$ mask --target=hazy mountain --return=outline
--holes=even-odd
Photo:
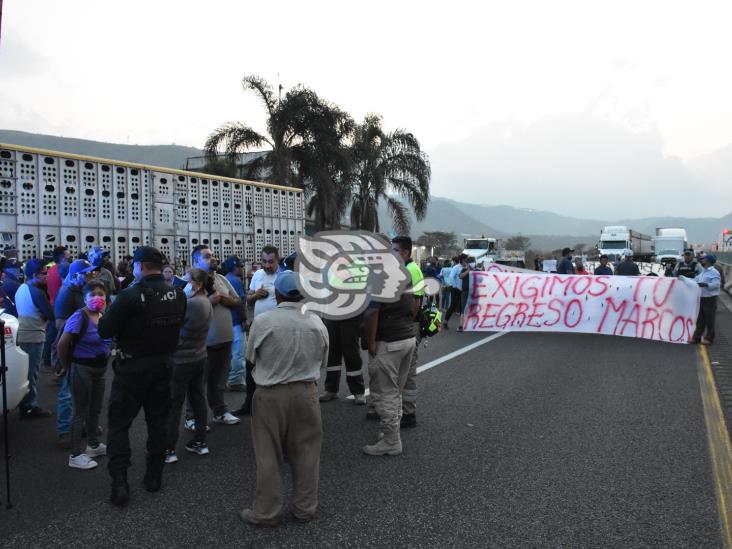
[[[61,137],[8,130],[0,130],[0,143],[4,143],[52,150],[125,161],[180,169],[185,167],[187,158],[202,155],[202,151],[196,148],[176,145],[151,145],[147,146],[116,144],[87,140]]]

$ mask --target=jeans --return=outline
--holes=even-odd
[[[70,386],[70,373],[67,373],[60,381],[57,397],[57,414],[56,427],[58,436],[70,432],[72,420],[74,413],[74,409]]]
[[[94,447],[98,446],[98,425],[104,397],[106,367],[98,367],[72,363],[72,367],[65,379],[70,378],[69,384],[74,405],[74,414],[71,429],[71,454],[75,456],[83,453],[82,434],[85,426],[87,431],[87,442],[89,446]]]
[[[193,411],[196,426],[195,441],[205,442],[207,418],[207,406],[203,386],[203,380],[206,360],[184,364],[175,364],[172,369],[171,382],[171,406],[167,429],[167,448],[174,451],[179,438],[181,410],[187,395]]]
[[[232,351],[231,364],[228,375],[228,383],[231,385],[244,383],[245,373],[245,337],[243,329],[241,325],[236,325],[233,327],[234,333],[234,338],[232,346]]]
[[[28,356],[28,370],[29,392],[23,399],[20,404],[20,410],[25,411],[37,406],[37,397],[38,393],[37,386],[38,377],[41,365],[44,345],[43,341],[38,343],[20,343],[19,346]]]

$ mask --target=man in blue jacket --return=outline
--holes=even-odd
[[[47,268],[41,260],[34,258],[27,261],[25,268],[26,282],[19,287],[15,295],[15,301],[19,322],[17,341],[20,347],[28,356],[28,370],[29,392],[19,405],[21,418],[31,419],[51,416],[50,412],[44,410],[37,405],[37,381],[42,361],[43,349],[45,343],[47,324],[55,320],[48,296],[42,288],[46,283]]]

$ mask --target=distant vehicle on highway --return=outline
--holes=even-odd
[[[8,369],[6,375],[7,385],[6,389],[7,393],[7,404],[8,411],[16,408],[28,392],[29,388],[28,377],[28,355],[18,347],[16,346],[16,342],[18,326],[18,321],[15,317],[1,312],[0,317],[5,323],[5,349],[6,361]],[[3,398],[2,389],[0,385],[0,411],[3,407]]]
[[[657,228],[654,240],[654,245],[655,261],[665,265],[673,260],[679,263],[682,259],[683,251],[688,248],[688,240],[686,230],[682,228]]]
[[[635,261],[651,261],[653,256],[653,242],[652,237],[630,229],[626,226],[607,226],[602,229],[597,247],[599,254],[608,256],[611,261],[619,260],[629,252],[633,257]]]
[[[474,257],[479,268],[483,268],[492,263],[498,263],[523,268],[525,265],[525,255],[523,251],[519,250],[509,250],[505,248],[503,240],[492,238],[482,237],[465,239],[463,253],[469,256]]]

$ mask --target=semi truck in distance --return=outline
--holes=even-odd
[[[665,265],[673,260],[678,262],[682,260],[683,251],[688,248],[688,240],[686,230],[682,228],[657,228],[654,240],[654,249],[656,261]]]
[[[523,251],[519,250],[507,250],[503,240],[494,238],[487,238],[483,236],[480,238],[469,238],[464,240],[464,246],[463,253],[476,259],[477,266],[482,267],[491,263],[498,263],[523,268],[525,265],[525,255]]]
[[[607,226],[602,229],[597,247],[599,255],[607,255],[611,261],[618,260],[629,253],[637,261],[651,261],[653,256],[653,241],[652,237],[630,229],[626,226]]]

